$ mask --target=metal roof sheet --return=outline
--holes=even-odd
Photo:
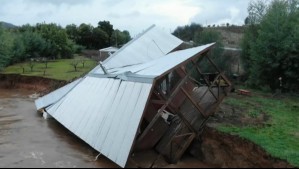
[[[65,86],[50,93],[36,100],[35,103],[37,110],[39,110],[43,108],[47,107],[52,104],[56,102],[62,98],[65,95],[79,83],[82,79],[83,78],[81,78]]]
[[[138,128],[140,122],[153,84],[146,83],[132,82],[111,78],[106,78],[88,77],[88,76],[76,86],[76,90],[72,90],[63,98],[53,105],[46,109],[49,114],[72,132],[91,146],[116,163],[121,167],[125,167],[126,163],[134,141]]]
[[[103,63],[109,74],[104,75],[104,73],[100,66],[96,67],[86,76],[80,80],[49,94],[36,102],[38,108],[45,108],[48,113],[72,132],[98,151],[122,167],[125,166],[130,152],[147,102],[149,98],[153,83],[153,79],[162,75],[173,69],[188,60],[213,46],[212,44],[175,52],[171,52],[183,42],[170,34],[166,34],[155,27],[151,27],[141,35],[126,45],[108,59]]]
[[[142,34],[137,37],[124,46],[110,57],[104,61],[103,65],[108,69],[133,65],[144,63],[160,57],[164,56],[176,48],[183,43],[183,41],[170,34],[165,32],[154,26],[152,26]]]
[[[147,63],[130,66],[121,68],[110,69],[108,73],[115,74],[121,74],[126,72],[130,72],[134,73],[138,75],[149,76],[153,76],[157,77],[160,76],[171,69],[181,64],[182,63],[198,54],[203,52],[208,49],[212,47],[215,43],[210,43],[212,44],[209,44],[184,50],[182,50],[170,53],[167,55],[148,62]]]
[[[215,43],[210,43],[212,44],[209,44],[197,47],[179,51],[171,53],[165,56],[155,60],[149,62],[145,64],[144,69],[143,69],[133,72],[139,75],[154,76],[160,76],[170,70],[174,68],[182,63],[199,54],[214,46]]]

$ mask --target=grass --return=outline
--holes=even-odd
[[[221,131],[232,134],[237,135],[250,140],[264,148],[270,154],[275,157],[286,160],[295,167],[299,167],[299,98],[295,97],[281,98],[266,97],[265,95],[257,94],[255,92],[255,95],[251,97],[244,97],[247,99],[240,99],[228,97],[225,101],[225,103],[241,109],[247,111],[248,115],[252,117],[257,117],[261,111],[265,113],[270,116],[270,120],[266,122],[267,124],[260,126],[252,126],[239,127],[232,125],[223,125],[217,128]]]
[[[28,62],[17,64],[8,67],[1,73],[8,74],[18,74],[26,76],[35,76],[49,78],[59,80],[65,80],[67,81],[80,77],[88,72],[93,68],[96,66],[96,62],[93,60],[85,58],[86,61],[83,69],[83,63],[78,63],[77,72],[71,64],[71,62],[75,60],[73,59],[64,59],[52,61],[49,61],[48,66],[47,70],[46,68],[45,70],[46,66],[44,63],[36,63],[34,67],[32,73],[30,68]],[[23,73],[23,71],[22,67],[26,68],[25,69],[25,73]],[[45,71],[45,76],[44,73],[44,69]]]

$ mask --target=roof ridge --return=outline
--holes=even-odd
[[[154,23],[152,26],[151,26],[142,33],[140,33],[137,37],[133,39],[122,47],[116,52],[104,61],[103,64],[105,64],[115,56],[122,51],[128,46],[137,40],[145,34],[150,30],[156,26]]]

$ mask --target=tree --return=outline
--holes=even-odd
[[[92,47],[96,49],[105,48],[103,47],[108,47],[109,45],[109,35],[104,31],[100,28],[94,28],[92,34],[93,34],[92,39],[93,39],[92,42]]]
[[[79,65],[80,61],[77,59],[73,59],[70,64],[72,66],[73,66],[75,72],[77,72],[78,63]]]
[[[78,43],[81,45],[85,46],[85,47],[90,49],[91,47],[92,49],[92,45],[93,29],[94,29],[93,26],[89,25],[83,23],[83,24],[80,25],[78,29],[79,37]]]
[[[229,71],[230,69],[230,59],[224,57],[223,54],[223,45],[221,35],[220,33],[212,29],[205,29],[204,31],[200,32],[195,35],[194,41],[196,44],[197,45],[203,45],[216,42],[216,46],[214,48],[211,52],[210,57],[221,70]],[[211,65],[207,60],[204,61],[202,61],[200,66],[202,67],[203,71],[208,72],[215,73],[210,71],[214,71],[214,70]]]
[[[22,34],[18,33],[17,35],[16,33],[14,40],[12,50],[13,51],[12,56],[11,63],[16,63],[22,61],[22,58],[26,55],[25,51],[26,53],[26,46],[25,46],[23,41],[22,40]]]
[[[269,86],[273,91],[280,86],[279,85],[278,77],[282,77],[284,86],[291,90],[298,90],[299,88],[298,82],[299,76],[299,69],[298,33],[299,13],[298,4],[299,6],[298,0],[292,0],[288,1],[280,0],[274,0],[271,4],[267,6],[265,14],[261,16],[261,18],[255,32],[253,30],[246,32],[245,38],[249,41],[243,48],[247,53],[249,55],[247,64],[249,67],[249,78],[248,83],[253,86],[258,87]],[[256,37],[248,38],[253,35]],[[259,22],[251,23],[253,25]]]
[[[66,29],[66,32],[69,38],[76,42],[78,42],[79,38],[79,34],[77,26],[74,24],[69,24],[71,25],[67,25],[65,29]]]
[[[111,39],[114,29],[113,30],[113,25],[109,23],[111,22],[107,21],[100,21],[98,24],[98,28],[102,29],[103,31],[107,33],[109,40],[109,45],[111,45]]]
[[[261,21],[266,12],[267,5],[265,1],[266,0],[256,0],[254,1],[250,1],[248,8],[248,10],[249,16],[245,19],[245,23],[246,22],[250,24],[259,24]],[[247,18],[247,22],[246,20]]]
[[[8,31],[5,29],[0,25],[0,70],[1,70],[11,62],[12,55],[13,39]]]
[[[25,68],[24,64],[20,64],[19,66],[22,70],[23,75],[25,72]]]
[[[49,60],[46,58],[42,58],[42,62],[45,66],[45,69],[49,68],[48,67]]]
[[[47,43],[44,53],[45,54],[43,55],[55,57],[53,59],[58,56],[60,58],[71,58],[74,52],[73,49],[74,44],[68,37],[66,30],[64,29],[60,26],[53,23],[49,24],[41,23],[43,24],[37,24],[35,29],[37,33],[41,35],[42,37]]]
[[[201,25],[200,24],[192,23],[190,25],[186,25],[182,27],[177,27],[176,29],[173,33],[173,35],[174,35],[179,38],[185,41],[194,41],[194,35],[199,32],[203,31],[203,29]]]
[[[20,56],[19,60],[22,61],[27,60],[31,58],[36,58],[41,56],[45,53],[43,53],[46,48],[47,44],[47,42],[43,37],[42,39],[41,35],[35,32],[34,32],[27,31],[23,33],[21,39],[25,47],[25,54]]]
[[[116,46],[117,47],[121,46],[125,44],[131,40],[131,37],[129,32],[125,30],[126,31],[121,31],[117,29],[116,30],[115,29],[111,38],[111,41],[112,45]]]
[[[28,66],[30,67],[31,72],[33,72],[33,68],[36,66],[36,62],[32,59],[28,62]]]

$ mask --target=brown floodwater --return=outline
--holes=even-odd
[[[73,135],[66,129],[54,120],[44,120],[36,111],[34,103],[34,98],[31,98],[32,92],[21,90],[6,90],[0,89],[0,167],[7,167],[11,168],[16,167],[20,168],[29,167],[37,168],[60,167],[66,167],[70,168],[79,167],[85,167],[89,168],[100,167],[118,167],[108,159],[102,156],[95,162],[94,160],[97,152],[90,147],[78,138]]]

